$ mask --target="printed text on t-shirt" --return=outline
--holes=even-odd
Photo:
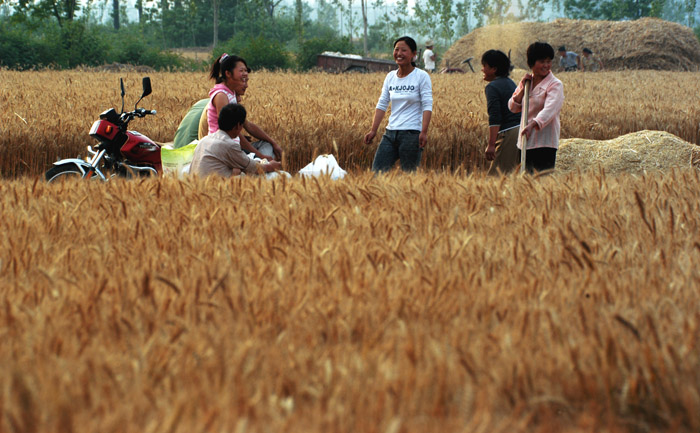
[[[401,85],[399,86],[389,86],[388,88],[390,92],[392,91],[401,92],[408,91],[412,91],[416,90],[414,85]]]

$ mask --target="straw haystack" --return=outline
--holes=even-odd
[[[556,167],[557,171],[569,171],[597,169],[601,168],[610,173],[617,173],[621,172],[638,173],[646,171],[693,167],[700,168],[700,147],[687,142],[672,134],[661,131],[645,130],[628,134],[611,140],[601,141],[574,138],[561,140],[557,156]]]
[[[516,67],[527,69],[526,58],[526,49],[529,44],[536,41],[547,42],[556,49],[563,44],[570,50],[580,54],[584,47],[590,48],[602,61],[607,70],[642,69],[684,71],[700,71],[700,43],[691,29],[679,24],[653,18],[644,18],[639,20],[621,22],[559,19],[549,23],[524,22],[490,26],[477,29],[457,41],[444,55],[442,66],[458,67],[468,57],[474,57],[473,65],[479,65],[481,56],[487,49],[499,49],[507,53],[512,50],[511,58]],[[558,54],[554,62],[558,62]]]

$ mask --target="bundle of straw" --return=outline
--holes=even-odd
[[[575,138],[561,140],[557,158],[556,171],[567,171],[597,169],[601,168],[610,173],[628,172],[633,173],[689,167],[700,168],[700,147],[685,141],[667,132],[645,130],[627,134],[611,140],[601,141]]]
[[[527,69],[526,58],[526,49],[529,44],[536,41],[547,42],[556,49],[563,44],[569,50],[581,54],[583,48],[589,48],[600,58],[607,70],[642,69],[684,71],[700,71],[700,43],[691,29],[683,25],[654,18],[643,18],[638,20],[626,22],[559,19],[549,23],[523,22],[489,26],[477,29],[458,40],[444,55],[442,63],[455,66],[471,56],[477,59],[488,49],[499,49],[507,53],[511,50],[511,59],[516,67]]]

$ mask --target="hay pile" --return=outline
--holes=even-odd
[[[631,173],[641,173],[645,171],[664,170],[675,168],[700,167],[700,147],[685,141],[672,134],[662,131],[643,130],[638,132],[627,134],[611,140],[601,141],[574,138],[561,140],[555,168],[559,171],[568,171],[597,169],[602,168],[608,173],[626,172]]]
[[[653,18],[645,18],[634,21],[621,22],[559,19],[549,23],[524,22],[490,26],[477,29],[457,41],[444,55],[442,66],[458,67],[462,61],[470,57],[474,57],[473,65],[478,65],[482,54],[489,49],[499,49],[507,53],[512,50],[511,58],[516,67],[526,69],[526,49],[529,44],[536,41],[547,42],[556,49],[563,44],[570,50],[580,54],[584,46],[589,48],[602,60],[606,70],[639,69],[686,71],[700,71],[700,43],[691,29],[679,24]],[[558,66],[559,56],[555,55],[555,61]]]

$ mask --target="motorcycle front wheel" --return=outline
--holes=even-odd
[[[46,181],[50,183],[63,181],[71,179],[78,179],[83,177],[83,173],[77,165],[73,164],[69,164],[65,165],[54,166],[48,170],[45,175]]]

